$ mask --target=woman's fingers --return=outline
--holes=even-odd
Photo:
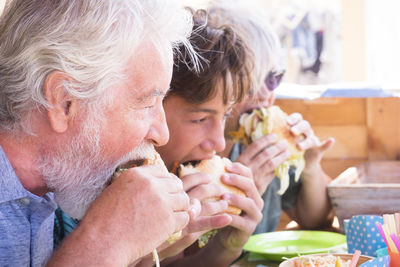
[[[286,160],[284,156],[288,155],[283,153],[289,153],[287,149],[288,145],[287,141],[283,140],[284,141],[280,141],[274,145],[270,146],[266,148],[257,155],[254,159],[254,161],[258,163],[255,165],[255,169],[258,170],[262,167],[263,171],[267,170],[268,165],[270,167],[269,171],[271,172],[278,166]]]
[[[191,199],[190,200],[190,206],[188,211],[190,218],[191,221],[195,220],[199,215],[200,217],[201,211],[202,213],[202,208],[201,204],[199,200],[195,198]]]
[[[247,166],[259,153],[269,146],[273,144],[277,141],[277,135],[275,134],[271,134],[264,136],[257,140],[251,143],[243,152],[239,157],[237,161],[241,162],[242,163]]]

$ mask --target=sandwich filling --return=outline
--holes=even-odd
[[[250,113],[246,113],[242,114],[239,120],[239,130],[229,133],[231,136],[234,142],[238,142],[247,146],[258,139],[269,134],[274,133],[278,136],[278,140],[287,140],[289,144],[289,150],[291,154],[290,158],[276,168],[274,172],[276,176],[280,178],[281,186],[278,194],[282,195],[286,191],[289,186],[290,179],[289,176],[289,169],[291,165],[296,169],[295,174],[295,181],[298,181],[301,173],[305,167],[304,152],[298,149],[294,141],[294,137],[291,133],[289,127],[286,122],[287,114],[281,110],[278,106],[270,106],[272,107],[255,109]]]

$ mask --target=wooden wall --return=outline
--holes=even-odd
[[[275,103],[288,113],[298,112],[302,114],[304,118],[310,122],[317,136],[322,140],[331,136],[335,138],[336,142],[333,148],[327,152],[322,162],[323,169],[333,178],[349,167],[362,162],[377,160],[400,160],[400,98],[392,97],[388,98],[320,98],[313,100],[289,99],[277,99]]]

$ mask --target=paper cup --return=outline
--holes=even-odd
[[[390,259],[390,267],[399,267],[400,265],[400,254],[398,253],[394,253],[390,251],[387,253],[389,253]]]
[[[364,263],[359,266],[360,267],[390,267],[389,264],[389,260],[390,260],[389,256],[385,256],[383,257],[375,258]]]
[[[381,216],[371,215],[358,215],[352,217],[349,222],[346,233],[346,237],[348,249],[348,253],[353,253],[357,250],[360,250],[362,255],[366,255],[376,257],[376,250],[386,246],[376,226],[376,222],[383,223],[383,219]]]

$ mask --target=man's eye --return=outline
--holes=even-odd
[[[155,99],[151,101],[147,101],[144,106],[145,109],[150,109],[154,108],[157,104],[157,99]],[[162,103],[162,99],[161,102],[159,103]]]

